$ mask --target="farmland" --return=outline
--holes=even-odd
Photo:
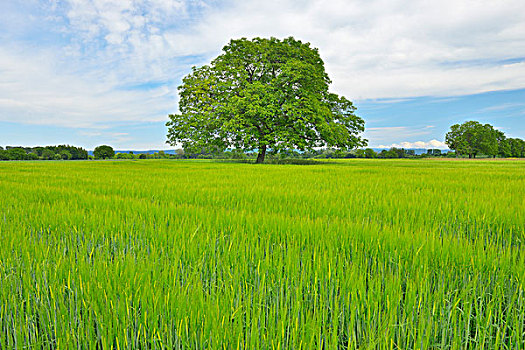
[[[150,161],[0,162],[0,348],[47,347],[131,348],[332,349],[452,348],[525,349],[525,162],[486,161],[464,162],[409,160],[354,160],[318,165],[268,165],[154,160]]]

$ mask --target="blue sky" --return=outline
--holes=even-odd
[[[215,0],[2,0],[0,4],[0,146],[71,144],[91,149],[100,144],[109,144],[119,149],[165,149],[167,114],[177,112],[176,87],[193,66],[208,63],[231,38],[262,36],[293,37],[309,42],[319,49],[333,83],[332,90],[354,101],[366,123],[365,135],[372,147],[444,147],[444,135],[452,124],[473,120],[490,123],[512,137],[525,138],[525,3],[521,0],[490,1],[444,0],[439,2],[382,0],[255,0],[251,1]]]

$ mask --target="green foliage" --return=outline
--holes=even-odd
[[[440,149],[428,149],[427,151],[427,155],[434,156],[441,156],[442,154],[442,153]]]
[[[44,148],[51,151],[55,154],[60,154],[61,158],[64,159],[80,160],[88,158],[88,152],[83,148],[66,145],[59,145],[57,146],[47,146]]]
[[[491,156],[494,156],[498,154],[498,137],[502,136],[489,124],[482,124],[476,121],[468,121],[462,124],[456,124],[452,126],[450,131],[446,135],[446,144],[459,155],[467,155],[471,158],[475,158],[480,153]]]
[[[134,157],[132,153],[118,153],[114,156],[118,159],[134,159]]]
[[[55,154],[52,150],[48,149],[44,149],[43,151],[42,149],[41,158],[44,160],[50,160],[54,159]]]
[[[0,153],[0,160],[57,160],[61,159],[68,160],[72,159],[76,160],[81,159],[87,159],[88,155],[87,151],[82,148],[66,145],[61,145],[57,146],[35,147],[15,147],[7,146],[5,151]]]
[[[27,154],[26,155],[26,159],[29,160],[38,160],[40,159],[36,153],[29,153]]]
[[[198,68],[193,67],[192,73],[185,77],[179,89],[179,114],[169,115],[167,142],[173,145],[181,143],[187,153],[212,153],[216,150],[221,151],[231,148],[247,151],[259,151],[258,162],[263,162],[267,149],[277,152],[292,149],[304,151],[319,147],[352,148],[365,145],[366,141],[357,135],[364,130],[364,121],[355,114],[355,106],[344,97],[328,92],[330,82],[317,49],[292,38],[281,40],[256,38],[252,40],[243,39],[233,40],[223,48],[223,53],[208,65]]]
[[[59,154],[61,158],[61,159],[65,160],[69,160],[72,159],[72,156],[70,152],[66,150],[62,150],[62,152],[61,150]]]
[[[355,152],[355,156],[358,158],[365,158],[366,154],[366,153],[364,149],[357,149]]]
[[[1,149],[0,150],[0,160],[10,160],[10,156],[8,151]]]
[[[17,147],[13,148],[9,148],[7,151],[7,153],[9,160],[26,160],[27,158],[27,153],[25,149],[20,147]]]
[[[116,155],[112,147],[110,146],[105,145],[101,145],[96,147],[93,152],[95,159],[105,159],[112,158]]]
[[[149,161],[137,162],[34,162],[0,163],[0,235],[0,349],[238,349],[525,349],[525,213],[522,209],[525,196],[525,162],[501,161],[458,162],[454,161],[353,160],[321,165],[254,165],[235,163]]]
[[[375,158],[377,157],[377,153],[372,149],[371,148],[367,148],[363,151],[365,151],[365,158]]]
[[[475,121],[470,121],[462,124],[453,125],[450,132],[446,136],[446,142],[451,149],[455,150],[457,155],[468,155],[470,159],[481,153],[482,154],[494,157],[498,156],[505,157],[525,157],[525,141],[515,138],[507,138],[503,132],[494,129],[491,125],[487,124],[483,125]]]
[[[395,158],[407,158],[408,156],[407,151],[403,148],[397,148],[393,147],[388,150],[383,150],[378,154],[378,158],[386,158],[390,159]]]
[[[525,141],[520,139],[514,138],[508,138],[507,140],[509,152],[511,157],[521,158],[525,158]]]

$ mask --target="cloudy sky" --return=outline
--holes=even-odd
[[[143,0],[0,0],[0,146],[72,144],[90,149],[100,144],[109,144],[118,149],[165,149],[167,114],[177,111],[176,87],[193,66],[208,63],[231,38],[278,37],[292,36],[318,47],[332,82],[332,90],[347,97],[357,105],[359,115],[365,119],[370,146],[443,147],[444,135],[452,124],[472,120],[490,123],[512,137],[525,138],[525,0],[428,0]]]

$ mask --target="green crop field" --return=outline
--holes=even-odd
[[[525,161],[350,160],[320,165],[265,165],[184,161],[0,162],[0,348],[214,349],[525,349]]]

